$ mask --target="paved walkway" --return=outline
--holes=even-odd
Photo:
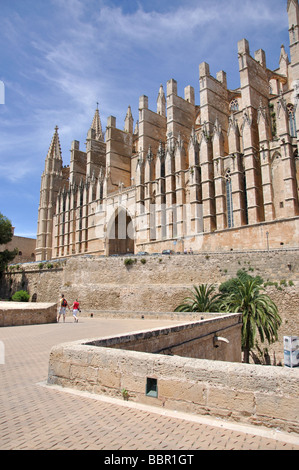
[[[137,330],[169,324],[167,321],[133,319],[129,320],[88,318],[82,318],[77,325],[68,317],[66,323],[43,325],[0,328],[0,339],[5,347],[4,365],[0,363],[0,449],[29,450],[80,450],[84,449],[101,450],[223,450],[249,450],[299,450],[299,436],[257,428],[240,426],[236,424],[152,408],[118,400],[92,396],[84,393],[63,391],[57,387],[46,386],[49,354],[52,346],[62,342]]]

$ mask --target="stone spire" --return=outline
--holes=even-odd
[[[162,84],[161,83],[160,87],[157,100],[157,114],[159,114],[165,117],[166,115],[166,102],[165,95]]]
[[[131,133],[132,135],[133,131],[133,122],[134,122],[130,106],[128,106],[128,108],[125,120],[125,132]]]
[[[47,158],[52,158],[62,160],[61,148],[60,143],[58,131],[58,125],[57,127],[56,125],[54,134],[48,151]]]
[[[57,197],[63,187],[65,182],[63,174],[63,166],[61,150],[58,132],[58,128],[56,125],[55,130],[47,155],[45,162],[45,169],[42,175],[41,181],[40,200],[38,212],[38,224],[36,250],[36,260],[40,261],[50,259],[52,258],[53,222],[53,219],[57,205]]]
[[[91,126],[91,130],[92,128],[95,132],[95,139],[103,141],[104,139],[103,133],[102,130],[101,121],[98,106],[97,106]]]

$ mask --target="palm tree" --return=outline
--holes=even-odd
[[[175,312],[218,312],[220,307],[222,296],[220,293],[216,294],[214,293],[216,289],[214,285],[202,284],[198,286],[193,286],[193,290],[189,289],[190,293],[190,296],[184,298],[183,303],[176,307]]]
[[[232,280],[234,287],[224,300],[222,305],[227,311],[234,312],[241,312],[243,315],[242,338],[242,348],[244,352],[244,362],[249,363],[249,358],[250,352],[254,345],[257,332],[262,343],[266,340],[271,344],[278,339],[278,329],[282,322],[281,317],[279,316],[277,307],[269,296],[259,292],[265,290],[258,279],[254,278],[249,278],[243,281],[237,278]]]

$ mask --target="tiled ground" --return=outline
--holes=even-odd
[[[132,319],[131,320],[83,318],[76,325],[69,316],[66,323],[43,325],[0,328],[0,339],[5,345],[5,363],[0,365],[0,450],[16,449],[71,450],[91,449],[96,450],[200,450],[221,449],[254,450],[299,450],[299,437],[270,432],[262,433],[259,429],[255,434],[253,429],[224,423],[220,425],[214,420],[190,418],[175,412],[160,411],[116,400],[104,400],[84,394],[63,392],[58,388],[45,386],[47,375],[49,354],[52,346],[61,342],[131,331],[135,331],[169,323],[167,321]]]

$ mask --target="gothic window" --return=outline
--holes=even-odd
[[[247,192],[246,175],[244,170],[243,174],[243,178],[244,192],[244,199],[245,217],[245,224],[248,225],[249,218],[248,217],[248,207]]]
[[[79,216],[79,230],[81,231],[82,229],[82,225],[83,209],[83,190],[81,190],[80,193],[80,199]],[[79,241],[81,241],[81,232],[80,232],[79,237]]]
[[[293,105],[289,104],[287,107],[288,111],[289,121],[289,128],[291,137],[296,137],[296,124],[295,113]]]
[[[103,199],[103,183],[101,183],[100,186],[100,196],[99,194],[100,198],[100,201],[104,200]]]
[[[238,101],[237,99],[233,99],[230,103],[230,106],[229,107],[231,112],[237,111],[239,110],[239,106]]]
[[[277,133],[276,113],[275,112],[274,105],[273,103],[269,103],[269,107],[270,115],[271,126],[272,136],[275,137],[276,137]]]
[[[157,178],[161,177],[164,178],[165,176],[165,151],[161,141],[160,140],[159,150],[158,148],[157,158],[161,159],[160,160],[160,175],[157,175]]]
[[[230,174],[229,169],[226,174],[226,190],[227,210],[227,215],[228,227],[230,228],[234,227],[233,210],[232,190],[232,187]]]

